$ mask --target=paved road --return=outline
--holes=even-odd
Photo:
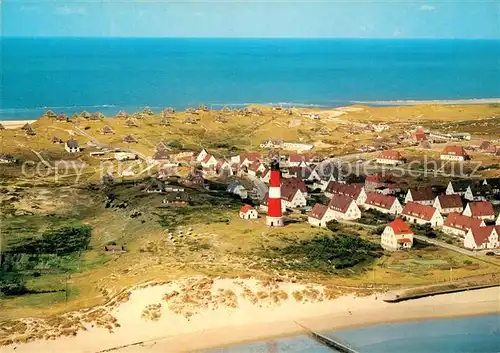
[[[247,175],[247,178],[251,181],[259,191],[259,198],[262,199],[263,199],[264,195],[268,192],[268,186],[262,181],[257,177],[251,175]]]

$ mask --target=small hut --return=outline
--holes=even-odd
[[[114,130],[108,125],[107,125],[103,127],[102,132],[104,134],[113,134],[114,132]]]
[[[86,119],[90,119],[92,115],[89,112],[85,110],[80,113],[80,117]]]
[[[138,127],[138,125],[136,119],[132,118],[128,118],[125,123],[125,126],[130,127]]]
[[[200,111],[208,112],[209,110],[208,106],[204,105],[205,104],[200,104],[199,106],[198,104],[197,110]]]
[[[197,124],[197,120],[196,119],[191,117],[188,117],[182,121],[184,122],[182,123],[187,124]]]
[[[220,123],[227,123],[228,121],[229,120],[225,117],[223,116],[218,115],[220,116],[218,116],[215,118],[215,122]]]
[[[57,143],[58,144],[63,143],[63,140],[60,138],[56,136],[55,136],[51,138],[51,142],[55,144]]]
[[[116,114],[116,118],[129,118],[129,114],[126,111],[122,110],[120,111]]]
[[[5,129],[4,125],[0,123],[0,130],[5,130]]]
[[[101,120],[105,117],[104,116],[101,112],[96,112],[92,114],[91,113],[90,120],[91,120],[98,121],[96,120]]]
[[[188,107],[185,111],[185,113],[192,114],[198,114],[198,112],[196,111],[197,110],[191,107]]]
[[[68,117],[64,114],[60,114],[54,119],[58,122],[67,122],[69,121]]]
[[[321,128],[318,132],[318,134],[323,135],[329,135],[329,130],[326,128]]]
[[[161,126],[170,126],[171,124],[169,120],[167,119],[162,119],[159,124]]]
[[[144,107],[142,111],[144,113],[142,114],[150,115],[154,115],[153,111],[151,110],[149,106],[145,106],[147,107]]]
[[[123,138],[123,142],[128,143],[137,143],[137,141],[130,135],[128,135]]]
[[[32,129],[31,125],[28,123],[27,123],[20,129],[25,130]]]
[[[55,112],[49,109],[50,110],[47,110],[44,114],[45,117],[54,118],[57,116]]]

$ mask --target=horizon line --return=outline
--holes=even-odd
[[[226,39],[230,40],[239,39],[243,40],[248,39],[271,40],[279,39],[294,40],[489,40],[493,41],[500,40],[500,37],[279,37],[266,37],[248,36],[234,37],[184,36],[37,36],[15,36],[1,35],[0,39],[6,38],[31,39],[100,39]]]

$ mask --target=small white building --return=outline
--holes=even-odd
[[[470,186],[472,185],[472,181],[470,180],[460,180],[458,181],[451,181],[449,182],[447,187],[446,192],[447,195],[456,194],[463,196],[469,191],[471,194],[471,190]]]
[[[494,249],[499,247],[499,236],[500,226],[485,226],[483,227],[477,227],[470,229],[464,239],[464,247],[470,249],[476,250],[483,249]]]
[[[438,210],[434,207],[413,202],[408,202],[404,207],[401,214],[404,220],[405,218],[409,223],[420,224],[429,224],[433,227],[439,227],[443,225],[444,221],[442,216]]]
[[[403,208],[399,201],[397,197],[374,192],[368,192],[366,200],[364,204],[364,208],[368,210],[370,209],[374,209],[383,213],[396,215],[402,212]]]
[[[332,209],[325,205],[320,204],[316,203],[308,214],[308,223],[314,226],[321,227],[325,227],[328,222],[334,219],[334,213]]]
[[[69,153],[76,153],[80,152],[80,149],[78,141],[72,138],[65,142],[65,150]]]
[[[440,160],[457,161],[462,162],[468,159],[469,159],[469,157],[464,148],[460,146],[453,145],[451,146],[446,146],[442,152],[441,151]]]
[[[347,220],[355,220],[361,218],[361,212],[355,200],[347,196],[336,194],[332,196],[329,204],[329,208],[332,209],[334,219]]]
[[[413,232],[409,226],[401,219],[397,219],[387,225],[384,230],[381,236],[381,245],[384,249],[392,251],[407,249],[411,248],[413,244]]]
[[[492,203],[488,201],[479,201],[475,202],[469,202],[465,208],[462,214],[471,217],[486,220],[490,220],[494,221],[496,217],[494,209]]]
[[[253,219],[257,219],[258,217],[258,213],[255,209],[255,208],[249,205],[244,205],[246,206],[241,207],[239,214],[240,218],[248,220]]]
[[[435,198],[433,206],[435,208],[442,214],[457,213],[462,213],[464,208],[463,209],[463,204],[460,195],[454,194],[450,195],[440,195]]]
[[[476,227],[484,227],[485,225],[483,220],[462,215],[458,213],[450,213],[447,217],[442,227],[442,231],[447,234],[455,236],[463,239],[466,235],[469,230]]]
[[[377,157],[376,161],[378,164],[395,165],[403,164],[405,162],[399,151],[389,150],[385,150],[384,152]]]

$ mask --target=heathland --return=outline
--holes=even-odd
[[[68,121],[45,117],[31,123],[34,135],[20,128],[0,130],[2,154],[12,156],[17,162],[1,164],[1,244],[0,344],[77,334],[86,320],[113,331],[120,323],[106,309],[129,299],[131,287],[152,283],[161,284],[169,306],[186,320],[196,316],[201,307],[235,307],[235,285],[250,302],[276,305],[292,299],[297,303],[331,300],[348,294],[360,296],[418,286],[460,282],[480,283],[497,282],[500,259],[493,257],[474,257],[431,245],[418,243],[410,252],[387,253],[378,248],[379,236],[371,229],[349,224],[338,225],[333,229],[314,228],[304,221],[305,215],[293,214],[283,229],[269,229],[262,217],[252,222],[238,218],[242,200],[225,191],[228,179],[209,177],[210,189],[183,186],[190,202],[186,207],[168,207],[163,202],[165,194],[145,192],[159,167],[151,162],[159,143],[163,143],[170,154],[193,151],[196,155],[203,147],[219,158],[227,158],[245,151],[268,152],[259,145],[268,139],[312,145],[315,155],[368,160],[381,148],[399,149],[409,161],[426,157],[439,163],[440,143],[425,150],[411,142],[412,132],[419,127],[442,132],[464,132],[472,134],[472,140],[456,143],[471,146],[500,138],[500,106],[493,104],[472,105],[427,105],[392,107],[355,106],[328,110],[312,109],[274,109],[270,107],[250,107],[245,111],[204,111],[157,114],[138,114],[130,118],[103,117],[94,120],[80,117]],[[481,176],[499,176],[500,157],[471,150],[472,161],[481,161]],[[136,153],[140,159],[121,163],[90,153],[104,150],[117,149]],[[139,299],[143,320],[155,321],[161,310]],[[66,153],[63,143],[54,143],[55,136],[64,142],[73,137],[83,150],[77,153]],[[444,183],[445,178],[420,176],[407,180],[416,185],[428,182]],[[103,168],[114,173],[114,184],[102,183]],[[233,281],[230,288],[212,288],[215,279]],[[188,165],[178,168],[180,178],[189,172]],[[124,251],[106,251],[105,246],[120,246]],[[127,176],[117,176],[117,169],[133,171]],[[122,141],[130,134],[136,142],[129,143]],[[111,127],[112,133],[102,133],[105,126]]]

